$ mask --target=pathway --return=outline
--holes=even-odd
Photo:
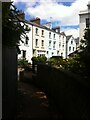
[[[17,112],[18,110],[17,114],[17,118],[20,119],[30,119],[30,120],[34,119],[38,120],[37,119],[41,120],[39,119],[44,120],[44,119],[47,120],[45,119],[52,120],[52,119],[56,120],[58,119],[57,115],[54,109],[52,108],[51,107],[48,102],[48,100],[44,92],[41,91],[41,90],[30,84],[22,82],[18,82],[18,101],[17,105],[18,105],[17,109],[18,107]]]

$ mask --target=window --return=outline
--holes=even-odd
[[[86,27],[88,27],[89,29],[90,23],[90,18],[86,18]]]
[[[36,34],[38,34],[38,28],[36,28]]]
[[[71,41],[71,44],[73,44],[73,41]]]
[[[49,32],[49,38],[51,38],[51,32]]]
[[[57,51],[57,55],[59,55],[59,51]]]
[[[53,49],[55,49],[56,43],[54,40],[53,45]]]
[[[28,39],[29,41],[28,37],[26,37],[25,42],[26,45],[28,45]]]
[[[59,48],[61,46],[61,42],[59,42]]]
[[[61,46],[64,47],[64,45]]]
[[[26,51],[24,49],[22,52],[22,57],[25,58],[26,58]]]
[[[54,40],[55,38],[55,33],[54,35]]]
[[[35,50],[33,48],[33,54],[35,54]]]
[[[73,46],[73,50],[74,52],[74,48]]]
[[[36,39],[35,44],[35,46],[38,46],[38,39]]]
[[[69,47],[69,51],[71,51],[71,47]]]
[[[63,53],[61,53],[61,56],[63,56]]]
[[[42,48],[44,45],[44,40],[42,40],[41,42]]]
[[[42,30],[42,36],[44,36],[44,30]]]
[[[49,48],[51,45],[51,41],[49,41]]]
[[[29,45],[28,44],[28,41],[27,38],[25,44]]]

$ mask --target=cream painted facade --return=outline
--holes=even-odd
[[[80,40],[79,41],[82,39],[83,39],[84,33],[85,28],[87,27],[86,24],[86,19],[89,19],[89,26],[90,24],[90,1],[87,6],[88,6],[88,9],[86,10],[80,11],[79,16],[79,23],[80,29],[79,36]],[[79,44],[80,44],[81,43],[79,43]]]
[[[53,56],[59,56],[59,34],[51,30],[47,30],[46,33],[46,49],[47,53],[46,51],[46,56],[48,59]]]
[[[29,61],[28,62],[32,63],[31,57],[32,58],[34,55],[35,57],[40,56],[46,56],[47,58],[48,59],[53,56],[62,56],[65,60],[66,56],[66,36],[64,32],[60,33],[60,29],[59,27],[57,28],[51,29],[41,25],[34,22],[28,21],[26,21],[26,23],[29,27],[30,29],[29,33],[27,33],[29,39],[27,42],[24,37],[24,39],[21,39],[25,42],[23,43],[20,42],[20,46],[19,47],[21,51],[21,54],[18,55],[18,58],[25,58]]]
[[[33,37],[33,41],[32,39],[33,45],[33,56],[45,56],[46,52],[45,43],[45,29],[41,28],[37,26],[33,26],[33,32],[32,30]]]
[[[24,38],[21,40],[25,43],[20,42],[20,43],[19,47],[21,52],[22,53],[18,54],[18,59],[23,58],[27,58],[25,59],[29,61],[28,62],[32,63],[31,59],[33,55],[32,52],[33,54],[32,43],[32,25],[26,23],[26,26],[27,24],[30,29],[29,33],[27,33],[27,35],[29,39],[27,40]],[[21,23],[22,25],[24,24],[22,23]]]
[[[66,49],[66,58],[70,57],[69,56],[69,54],[74,53],[72,52],[76,51],[76,43],[75,38],[71,35],[69,36],[67,36]]]
[[[65,60],[66,56],[66,35],[61,33],[59,37],[59,48],[60,56],[62,56]]]

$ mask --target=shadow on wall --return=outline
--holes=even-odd
[[[56,106],[58,110],[58,112],[62,112],[63,115],[65,119],[72,119],[70,120],[76,119],[89,120],[90,118],[90,113],[89,115],[90,107],[90,96],[89,92],[90,90],[89,86],[90,84],[88,84],[80,78],[80,77],[69,72],[59,70],[46,65],[38,65],[37,71],[37,79],[34,80],[35,84],[43,89],[44,91],[47,95],[49,99],[49,100],[53,100],[53,101]]]
[[[16,102],[17,98],[16,100],[17,96],[17,50],[15,48],[11,48],[4,46],[3,45],[2,52],[2,61],[3,65],[2,66],[2,79],[3,77],[2,84],[2,119],[10,119],[15,117],[16,113]]]

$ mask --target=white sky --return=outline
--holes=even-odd
[[[87,5],[89,1],[90,0],[74,0],[74,2],[70,5],[72,6],[66,6],[62,4],[59,4],[56,2],[61,0],[11,0],[15,2],[15,3],[20,2],[25,2],[26,7],[24,12],[26,13],[24,14],[33,15],[34,17],[38,17],[42,19],[47,20],[49,21],[50,19],[50,17],[52,17],[52,21],[60,21],[59,26],[77,25],[79,25],[79,15],[78,15],[80,10],[84,10],[87,9]],[[79,28],[77,29],[68,28],[68,29],[63,30],[68,32],[65,33],[70,34],[72,33],[75,37],[77,37],[79,36]],[[36,2],[40,3],[35,7],[32,6],[37,4],[36,3]],[[69,2],[71,1],[68,0],[63,0]]]

